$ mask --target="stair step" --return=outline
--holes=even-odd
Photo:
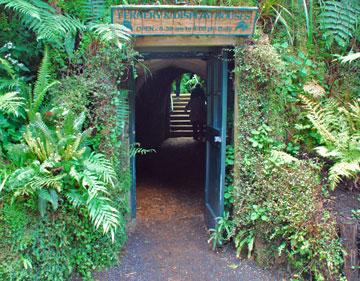
[[[178,114],[176,115],[170,115],[170,119],[171,121],[174,120],[190,120],[190,119],[189,115],[185,114]]]
[[[191,125],[190,121],[188,120],[171,120],[170,125],[172,127],[174,127],[182,125]]]
[[[183,110],[184,112],[186,105],[173,105],[173,110]]]
[[[176,98],[176,97],[172,99],[173,101],[173,103],[183,102],[181,103],[186,102],[187,102],[191,99],[186,97],[187,98],[182,97],[184,98]]]
[[[174,131],[176,132],[171,132],[170,135],[171,138],[187,137],[192,137],[192,132],[188,131],[190,132],[185,131],[181,132],[183,131]]]
[[[185,112],[185,108],[188,103],[190,99],[190,93],[185,94],[181,94],[178,98],[175,94],[172,94],[173,106],[173,110],[170,114],[170,137],[174,138],[177,137],[192,137],[193,132],[192,127],[190,120],[189,112]]]
[[[175,107],[176,106],[186,106],[188,103],[188,101],[183,101],[185,102],[173,102],[173,106]]]
[[[179,97],[189,97],[192,95],[189,93],[181,93]],[[174,93],[170,94],[174,97],[176,97],[176,94]]]
[[[180,110],[176,109],[177,110],[173,110],[171,113],[171,117],[173,115],[185,115],[189,116],[184,110]]]
[[[172,126],[171,124],[170,129],[170,131],[175,131],[184,130],[188,130],[192,131],[192,125],[180,125]]]

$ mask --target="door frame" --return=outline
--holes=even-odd
[[[139,52],[141,56],[144,60],[157,59],[185,59],[183,58],[192,59],[201,59],[208,60],[213,54],[217,55],[222,54],[227,60],[226,53],[222,47],[208,48],[190,48],[182,47],[178,48],[177,47],[169,49],[164,47],[160,52],[158,49],[145,49]],[[130,146],[134,146],[136,141],[136,128],[135,123],[136,105],[136,87],[134,71],[131,71],[129,86],[129,140]],[[137,207],[136,194],[136,187],[137,183],[136,176],[136,156],[130,157],[130,163],[131,183],[129,200],[130,208],[130,216],[132,220],[136,220],[136,211]],[[225,174],[225,149],[221,150],[220,183],[220,196],[219,201],[221,208],[221,214],[223,213],[224,207],[224,196]],[[222,129],[220,133],[220,137],[224,141],[226,147],[227,116],[226,117],[227,97],[224,97],[222,105]],[[222,67],[222,72],[219,79],[223,79],[222,84],[222,93],[226,92],[226,96],[228,95],[227,88],[227,77],[228,66],[226,62],[225,67]],[[205,172],[206,181],[208,177],[208,151],[209,141],[207,141],[206,147]],[[210,77],[206,77],[207,81]],[[207,194],[205,194],[205,201]]]

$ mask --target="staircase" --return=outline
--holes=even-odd
[[[170,138],[181,137],[192,137],[192,126],[190,121],[189,112],[185,112],[185,108],[188,103],[190,99],[190,94],[180,94],[180,97],[177,98],[175,94],[172,94],[173,106],[173,110],[170,114]]]

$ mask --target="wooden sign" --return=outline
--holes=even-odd
[[[254,31],[257,14],[257,8],[253,7],[226,7],[204,6],[173,6],[151,5],[125,5],[121,6],[116,6],[112,7],[112,22],[124,25],[129,28],[134,36],[251,36]]]

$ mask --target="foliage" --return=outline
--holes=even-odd
[[[64,40],[64,36],[76,33],[80,29],[82,28],[82,24],[79,21],[72,17],[67,15],[58,14],[55,9],[43,1],[37,0],[26,1],[22,0],[0,0],[0,5],[4,5],[6,9],[13,10],[18,16],[23,25],[27,26],[37,35],[37,39],[52,42],[60,42],[61,39]]]
[[[37,111],[38,112],[44,100],[45,96],[49,90],[54,86],[60,82],[54,81],[51,77],[51,67],[48,54],[48,50],[49,49],[45,48],[44,56],[38,71],[37,79],[35,83],[31,94],[31,88],[29,91],[27,102],[27,108],[28,118],[31,122],[34,118]]]
[[[320,15],[320,24],[326,43],[328,47],[335,43],[341,47],[346,48],[349,44],[351,38],[355,36],[357,25],[360,18],[360,3],[356,0],[345,0],[337,1],[327,0],[323,2],[322,11]]]
[[[208,243],[212,245],[212,249],[215,250],[217,246],[218,247],[223,245],[224,241],[229,241],[230,239],[233,235],[234,227],[234,223],[230,218],[229,212],[225,212],[223,217],[220,217],[216,218],[217,223],[215,227],[216,228],[209,229],[210,234],[210,238],[208,239]]]
[[[129,156],[131,157],[135,157],[137,155],[145,155],[149,153],[154,153],[157,151],[153,149],[149,149],[143,148],[140,146],[140,143],[135,143],[130,149]]]
[[[17,202],[12,204],[6,203],[0,211],[0,223],[1,227],[0,234],[0,246],[2,250],[0,257],[0,280],[67,280],[71,278],[73,271],[81,274],[85,281],[91,279],[91,271],[95,268],[112,265],[117,262],[119,251],[124,243],[124,228],[119,229],[113,244],[110,238],[94,230],[86,211],[82,209],[78,212],[66,204],[59,208],[55,216],[47,216],[40,219],[29,209],[22,204]]]
[[[18,92],[9,92],[1,96],[0,97],[0,111],[2,111],[5,113],[9,114],[13,114],[16,116],[18,116],[18,112],[19,107],[23,106],[23,100],[20,96],[19,98]]]
[[[235,159],[234,158],[234,150],[235,152],[233,145],[227,145],[226,150],[225,166],[226,168],[225,184],[224,197],[224,207],[225,211],[231,213],[232,211],[232,207],[234,203],[233,192],[234,186],[234,182],[233,171]]]
[[[239,110],[235,138],[234,191],[233,189],[234,205],[233,219],[235,226],[233,238],[239,255],[254,256],[257,262],[268,266],[274,264],[288,264],[294,275],[305,279],[328,280],[337,279],[341,273],[342,253],[333,217],[323,207],[322,187],[319,178],[319,168],[309,160],[299,160],[278,149],[290,148],[286,136],[299,119],[290,119],[293,115],[298,116],[299,111],[290,110],[294,102],[294,110],[298,97],[293,91],[303,88],[309,73],[315,72],[315,68],[303,53],[300,58],[293,56],[292,61],[288,62],[280,57],[273,48],[265,43],[264,47],[261,43],[255,47],[248,47],[245,54],[243,50],[237,50],[235,90],[240,102],[237,106]],[[283,80],[287,75],[290,79]]]
[[[292,157],[277,153],[266,160],[264,164],[259,161],[254,166],[257,172],[255,181],[241,190],[237,190],[236,198],[245,198],[245,200],[236,200],[235,207],[235,215],[234,219],[239,230],[235,237],[235,241],[239,254],[246,245],[248,256],[255,254],[258,260],[268,261],[272,259],[276,260],[278,256],[285,255],[295,274],[301,272],[312,272],[317,280],[331,280],[339,276],[342,259],[342,253],[334,222],[330,215],[322,209],[321,198],[321,187],[316,166],[310,162],[298,160]],[[277,248],[273,249],[269,257],[263,249],[277,244]],[[237,202],[242,202],[241,206]]]
[[[26,164],[13,172],[7,183],[6,191],[12,194],[13,200],[28,200],[33,201],[38,200],[38,209],[43,217],[47,211],[49,202],[54,212],[58,209],[60,203],[64,201],[70,203],[76,208],[82,207],[86,208],[93,223],[96,228],[102,227],[104,233],[110,233],[113,240],[120,220],[119,211],[112,206],[108,195],[110,188],[114,188],[116,184],[116,175],[109,161],[105,159],[103,155],[94,153],[86,155],[86,139],[91,131],[81,131],[84,120],[84,114],[76,118],[68,112],[64,120],[64,127],[53,130],[46,125],[38,112],[35,119],[30,123],[24,136],[27,146],[24,151],[30,151],[29,159]],[[14,151],[18,153],[23,153],[23,151]]]
[[[308,118],[321,136],[321,141],[323,145],[315,148],[318,154],[324,157],[332,159],[335,163],[329,170],[329,176],[330,186],[333,190],[343,177],[352,178],[357,178],[360,171],[360,108],[358,103],[350,104],[346,106],[342,106],[334,100],[328,99],[323,103],[318,102],[304,96],[301,97],[306,106],[308,113]]]

